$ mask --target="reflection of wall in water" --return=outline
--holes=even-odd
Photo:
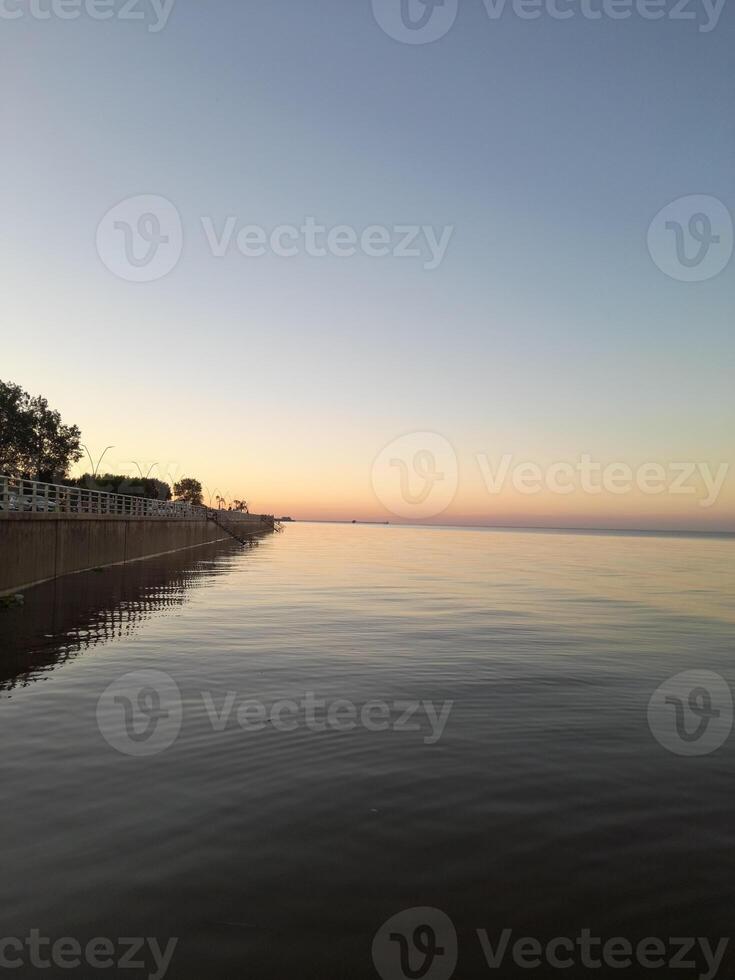
[[[26,593],[24,605],[0,611],[0,691],[26,685],[40,678],[44,672],[90,647],[128,635],[141,623],[157,613],[164,614],[184,604],[190,591],[213,577],[223,574],[231,567],[227,557],[241,555],[244,547],[238,542],[230,541],[201,546],[195,553],[184,551],[133,563],[61,578],[35,587]],[[255,538],[250,546],[258,546]]]

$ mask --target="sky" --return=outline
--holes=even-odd
[[[212,495],[246,498],[252,510],[317,519],[735,530],[735,358],[732,238],[735,160],[735,9],[705,0],[557,0],[448,0],[435,8],[419,0],[402,0],[176,0],[166,8],[147,0],[4,0],[0,5],[0,65],[4,146],[0,377],[46,397],[82,434],[95,459],[109,444],[104,467],[134,472],[133,460],[162,477],[196,476]]]

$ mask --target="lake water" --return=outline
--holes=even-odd
[[[735,684],[735,541],[687,537],[297,524],[247,550],[232,542],[29,589],[24,607],[0,611],[0,737],[2,741],[0,937],[73,938],[87,957],[87,942],[104,938],[85,967],[40,969],[12,944],[2,954],[24,964],[8,976],[156,976],[153,946],[178,936],[167,977],[352,978],[560,976],[670,976],[666,967],[585,965],[576,944],[573,967],[523,969],[512,952],[494,969],[487,962],[479,929],[494,949],[504,929],[545,946],[554,937],[624,937],[633,947],[648,936],[661,940],[671,970],[671,937],[732,937],[718,975],[730,975],[735,958],[735,747],[728,687]],[[698,945],[688,957],[697,967],[677,969],[675,976],[707,976],[706,956]],[[123,970],[124,938],[144,944],[132,958],[141,966]],[[654,692],[676,674],[698,671],[670,684],[648,712]],[[678,696],[686,727],[676,728]]]

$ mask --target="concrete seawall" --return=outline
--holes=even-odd
[[[211,520],[71,514],[11,513],[0,518],[0,596],[22,590],[60,576],[97,568],[139,560],[157,555],[189,549],[232,538],[221,526]],[[232,525],[238,534],[261,534],[271,530],[271,526],[254,516],[249,520],[240,519]]]

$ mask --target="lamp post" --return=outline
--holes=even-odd
[[[110,449],[115,448],[114,446],[107,446],[99,457],[96,466],[92,456],[87,446],[83,444],[81,444],[88,456],[92,465],[92,477],[96,480],[98,469],[105,455]]]
[[[141,479],[148,479],[152,471],[155,467],[159,465],[156,461],[149,468],[147,472],[144,477],[140,464],[136,461],[132,461],[134,465],[138,468]]]
[[[173,499],[174,494],[175,478],[171,474],[169,469],[166,474],[166,479],[170,481],[171,489],[171,499]]]

